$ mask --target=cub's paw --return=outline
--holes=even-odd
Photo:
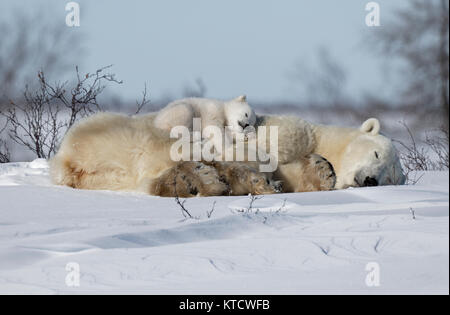
[[[336,174],[332,165],[328,160],[321,156],[316,154],[312,154],[309,156],[310,164],[314,170],[317,176],[319,182],[320,190],[331,190],[335,188],[336,180]]]

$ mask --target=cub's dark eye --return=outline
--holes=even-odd
[[[375,150],[375,156],[378,160],[379,158],[379,156],[377,152]]]
[[[245,117],[248,118],[248,114],[246,113],[245,112]]]

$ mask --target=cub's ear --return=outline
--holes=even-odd
[[[241,102],[246,102],[247,98],[246,95],[242,95],[234,99],[234,101]]]
[[[360,130],[361,131],[365,133],[369,133],[372,135],[378,135],[380,130],[380,123],[378,119],[374,118],[371,118],[367,120],[361,125]]]

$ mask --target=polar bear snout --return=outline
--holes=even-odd
[[[354,182],[356,187],[372,187],[379,186],[380,184],[380,180],[376,175],[372,175],[373,173],[368,175],[363,173],[366,173],[364,172],[358,172],[354,178]]]
[[[367,176],[364,181],[363,184],[364,187],[378,186],[378,182],[376,178]]]
[[[374,172],[376,173],[364,171],[359,171],[361,172],[357,172],[353,180],[356,187],[372,187],[379,186],[381,183],[382,172]],[[377,174],[379,175],[374,175]]]
[[[239,126],[244,130],[245,129],[250,126],[248,122],[240,121],[238,121]]]

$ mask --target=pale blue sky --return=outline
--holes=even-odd
[[[253,100],[280,100],[295,101],[303,98],[297,82],[292,82],[288,75],[297,61],[312,63],[319,46],[328,48],[334,57],[338,58],[349,72],[349,92],[355,94],[363,89],[383,94],[384,80],[380,68],[382,59],[370,53],[362,47],[364,36],[373,30],[365,25],[365,4],[370,1],[354,0],[337,1],[333,0],[308,1],[304,0],[229,0],[225,1],[207,0],[162,0],[158,1],[80,0],[81,14],[81,26],[73,31],[81,31],[85,40],[86,54],[83,69],[91,70],[103,65],[114,64],[114,71],[125,84],[114,88],[114,92],[130,99],[138,98],[146,81],[154,99],[168,95],[179,97],[184,86],[201,76],[207,87],[207,97],[227,98],[246,93]],[[1,0],[0,18],[8,16],[12,9],[35,10],[39,7],[44,8],[50,18],[61,20],[61,27],[65,27],[65,0]],[[404,5],[405,0],[378,1],[381,7],[381,25],[394,8]]]

